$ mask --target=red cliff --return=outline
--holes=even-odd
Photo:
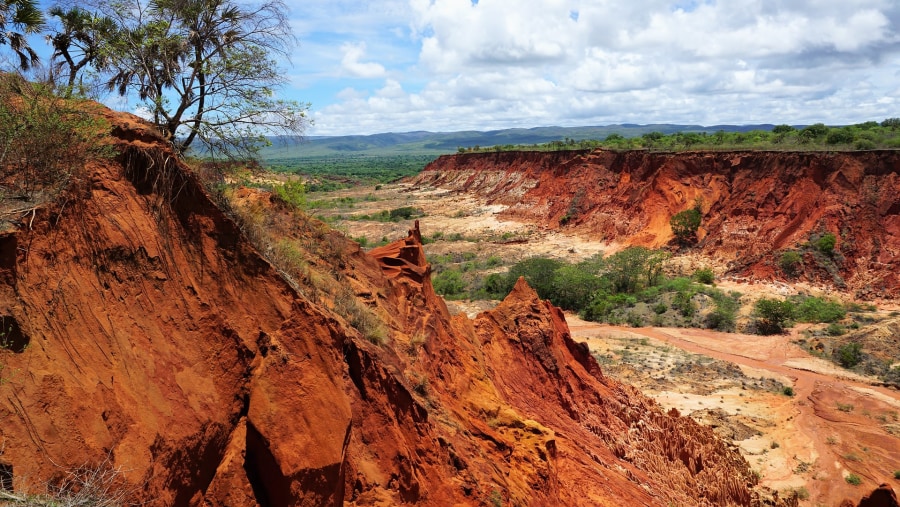
[[[476,193],[508,206],[504,216],[541,224],[550,228],[571,227],[605,241],[653,247],[665,246],[673,240],[669,220],[674,214],[692,207],[698,198],[702,201],[702,221],[697,248],[702,254],[727,262],[732,274],[765,278],[783,276],[776,264],[782,251],[800,248],[816,235],[832,232],[838,240],[833,255],[819,259],[807,252],[800,276],[850,289],[862,297],[892,297],[900,294],[900,264],[900,151],[845,152],[686,152],[682,153],[616,152],[599,150],[559,152],[507,152],[442,156],[427,167],[413,182]]]

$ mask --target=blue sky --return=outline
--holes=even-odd
[[[280,91],[284,96],[312,103],[313,135],[372,134],[377,132],[483,130],[513,127],[600,125],[615,123],[688,123],[692,124],[813,123],[845,124],[900,116],[900,2],[891,0],[404,0],[287,0],[291,22],[300,45],[285,66],[290,84]]]

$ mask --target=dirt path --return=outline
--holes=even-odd
[[[808,505],[836,505],[844,498],[858,499],[863,493],[883,482],[899,487],[892,474],[900,467],[900,438],[896,437],[897,415],[900,410],[900,392],[868,383],[866,379],[841,371],[829,363],[812,357],[792,343],[789,335],[769,337],[738,334],[727,334],[695,329],[641,328],[624,328],[583,321],[572,315],[567,316],[573,336],[588,343],[594,350],[603,349],[606,341],[628,339],[637,341],[650,339],[689,352],[736,364],[749,376],[770,377],[790,382],[794,397],[772,392],[741,392],[736,400],[726,388],[706,395],[692,395],[689,388],[679,392],[644,390],[667,408],[674,407],[688,415],[705,405],[713,405],[733,417],[740,417],[758,432],[756,436],[736,442],[749,462],[761,473],[761,483],[777,490],[806,488]],[[850,485],[846,479],[852,473],[863,480],[860,486]]]

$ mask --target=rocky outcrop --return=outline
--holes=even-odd
[[[329,307],[307,298],[252,246],[235,223],[215,206],[194,176],[179,164],[160,138],[133,117],[108,113],[119,158],[91,164],[87,187],[64,204],[39,210],[31,224],[0,238],[0,316],[18,330],[16,345],[1,350],[0,415],[0,484],[12,483],[14,493],[62,481],[74,468],[104,463],[122,471],[117,479],[137,501],[151,505],[456,505],[753,505],[753,474],[738,453],[694,421],[663,410],[636,390],[605,377],[583,344],[573,342],[562,314],[521,281],[501,306],[474,319],[451,315],[433,290],[417,227],[406,238],[368,253],[336,235],[321,236],[343,253],[331,268],[359,304],[382,319],[386,332],[382,340],[369,340]]]
[[[852,289],[862,297],[893,297],[900,294],[900,281],[897,277],[900,247],[900,151],[843,152],[707,152],[655,153],[643,151],[617,152],[599,150],[562,152],[507,152],[443,156],[432,163],[412,182],[480,194],[493,202],[509,205],[503,216],[539,223],[550,228],[571,227],[600,239],[624,244],[660,247],[671,243],[670,217],[702,200],[702,221],[697,248],[701,253],[729,263],[731,273],[757,278],[785,276],[776,265],[782,251],[802,248],[810,239],[829,232],[838,238],[834,255],[821,255],[807,248],[799,270],[805,278]]]

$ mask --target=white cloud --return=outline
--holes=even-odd
[[[346,43],[341,46],[343,57],[341,62],[342,68],[352,76],[363,78],[376,78],[383,77],[386,72],[384,67],[380,64],[372,62],[365,63],[360,61],[365,55],[366,51],[366,45],[364,41],[357,43]]]
[[[846,123],[899,115],[900,87],[895,83],[900,61],[900,3],[892,0],[781,0],[686,1],[668,0],[516,0],[415,0],[386,2],[387,16],[369,2],[344,0],[337,3],[347,12],[332,21],[342,38],[340,67],[347,76],[384,79],[377,88],[340,93],[331,104],[316,104],[317,134],[370,133],[388,130],[443,130],[500,128],[509,126],[576,125],[626,122],[731,123],[800,123],[820,121]]]

